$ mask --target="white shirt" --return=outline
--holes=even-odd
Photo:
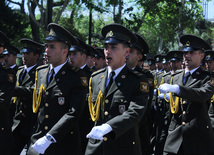
[[[50,68],[48,78],[49,79],[51,75],[51,70],[54,69],[54,73],[53,77],[55,77],[55,76],[58,72],[64,65],[67,61],[66,62],[53,68],[52,64],[50,64]]]

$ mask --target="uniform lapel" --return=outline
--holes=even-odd
[[[180,73],[180,76],[177,76],[173,77],[173,83],[172,84],[184,85],[183,84],[183,78],[185,70],[182,70],[184,71]]]
[[[185,86],[190,86],[196,82],[197,82],[196,76],[200,75],[202,71],[203,70],[199,67],[194,73],[193,71],[193,74],[189,77]]]
[[[106,86],[107,72],[107,68],[106,70],[100,77],[98,82],[99,88],[103,94],[105,94]]]
[[[29,78],[30,80],[31,75],[35,74],[35,71],[38,66],[37,65],[33,67],[25,76],[22,82],[22,86],[23,85],[27,82],[28,82]]]
[[[47,85],[48,73],[50,66],[44,70],[42,74],[44,75],[41,77],[41,85],[42,83],[44,87],[47,88]]]

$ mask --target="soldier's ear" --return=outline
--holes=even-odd
[[[130,54],[131,48],[130,47],[126,47],[125,50],[125,57],[126,57]]]

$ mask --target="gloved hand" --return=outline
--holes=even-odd
[[[162,93],[158,95],[159,100],[160,99],[164,99],[164,94]]]
[[[178,94],[180,93],[180,89],[178,85],[176,84],[173,85],[165,83],[161,85],[160,84],[159,89],[160,93],[162,93],[166,94],[168,92],[172,92]]]
[[[153,93],[154,96],[157,95],[157,89],[154,89],[154,95]]]
[[[106,124],[102,124],[101,126],[97,126],[93,127],[91,131],[90,132],[90,133],[85,137],[99,140],[103,140],[103,136],[111,131],[112,131],[112,127],[108,124],[104,123]]]
[[[165,98],[165,99],[169,101],[170,99],[170,93],[166,93]]]
[[[38,152],[38,153],[43,154],[44,154],[45,151],[49,146],[52,142],[47,139],[46,136],[43,136],[43,137],[37,140],[34,144],[33,146],[32,144],[32,148]]]

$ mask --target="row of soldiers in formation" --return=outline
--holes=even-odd
[[[0,52],[3,57],[0,68],[0,101],[1,105],[0,138],[0,152],[5,155],[18,154],[27,146],[27,155],[47,154],[55,155],[62,154],[110,155],[119,154],[148,155],[153,154],[157,155],[168,154],[193,154],[197,155],[214,154],[214,139],[213,102],[214,82],[212,74],[214,67],[214,53],[209,45],[202,39],[193,35],[184,35],[179,39],[183,46],[183,50],[170,51],[166,56],[157,55],[152,59],[147,59],[150,70],[143,69],[142,63],[147,60],[145,55],[149,53],[149,47],[143,38],[119,24],[110,24],[103,27],[101,32],[105,40],[104,49],[96,48],[86,44],[58,24],[50,23],[48,26],[49,34],[45,41],[45,46],[29,39],[20,39],[23,45],[22,52],[23,66],[17,68],[16,63],[16,55],[20,50],[12,46],[7,36],[0,30]],[[37,62],[45,47],[44,65],[39,66]],[[206,61],[207,69],[202,69],[202,61]]]

